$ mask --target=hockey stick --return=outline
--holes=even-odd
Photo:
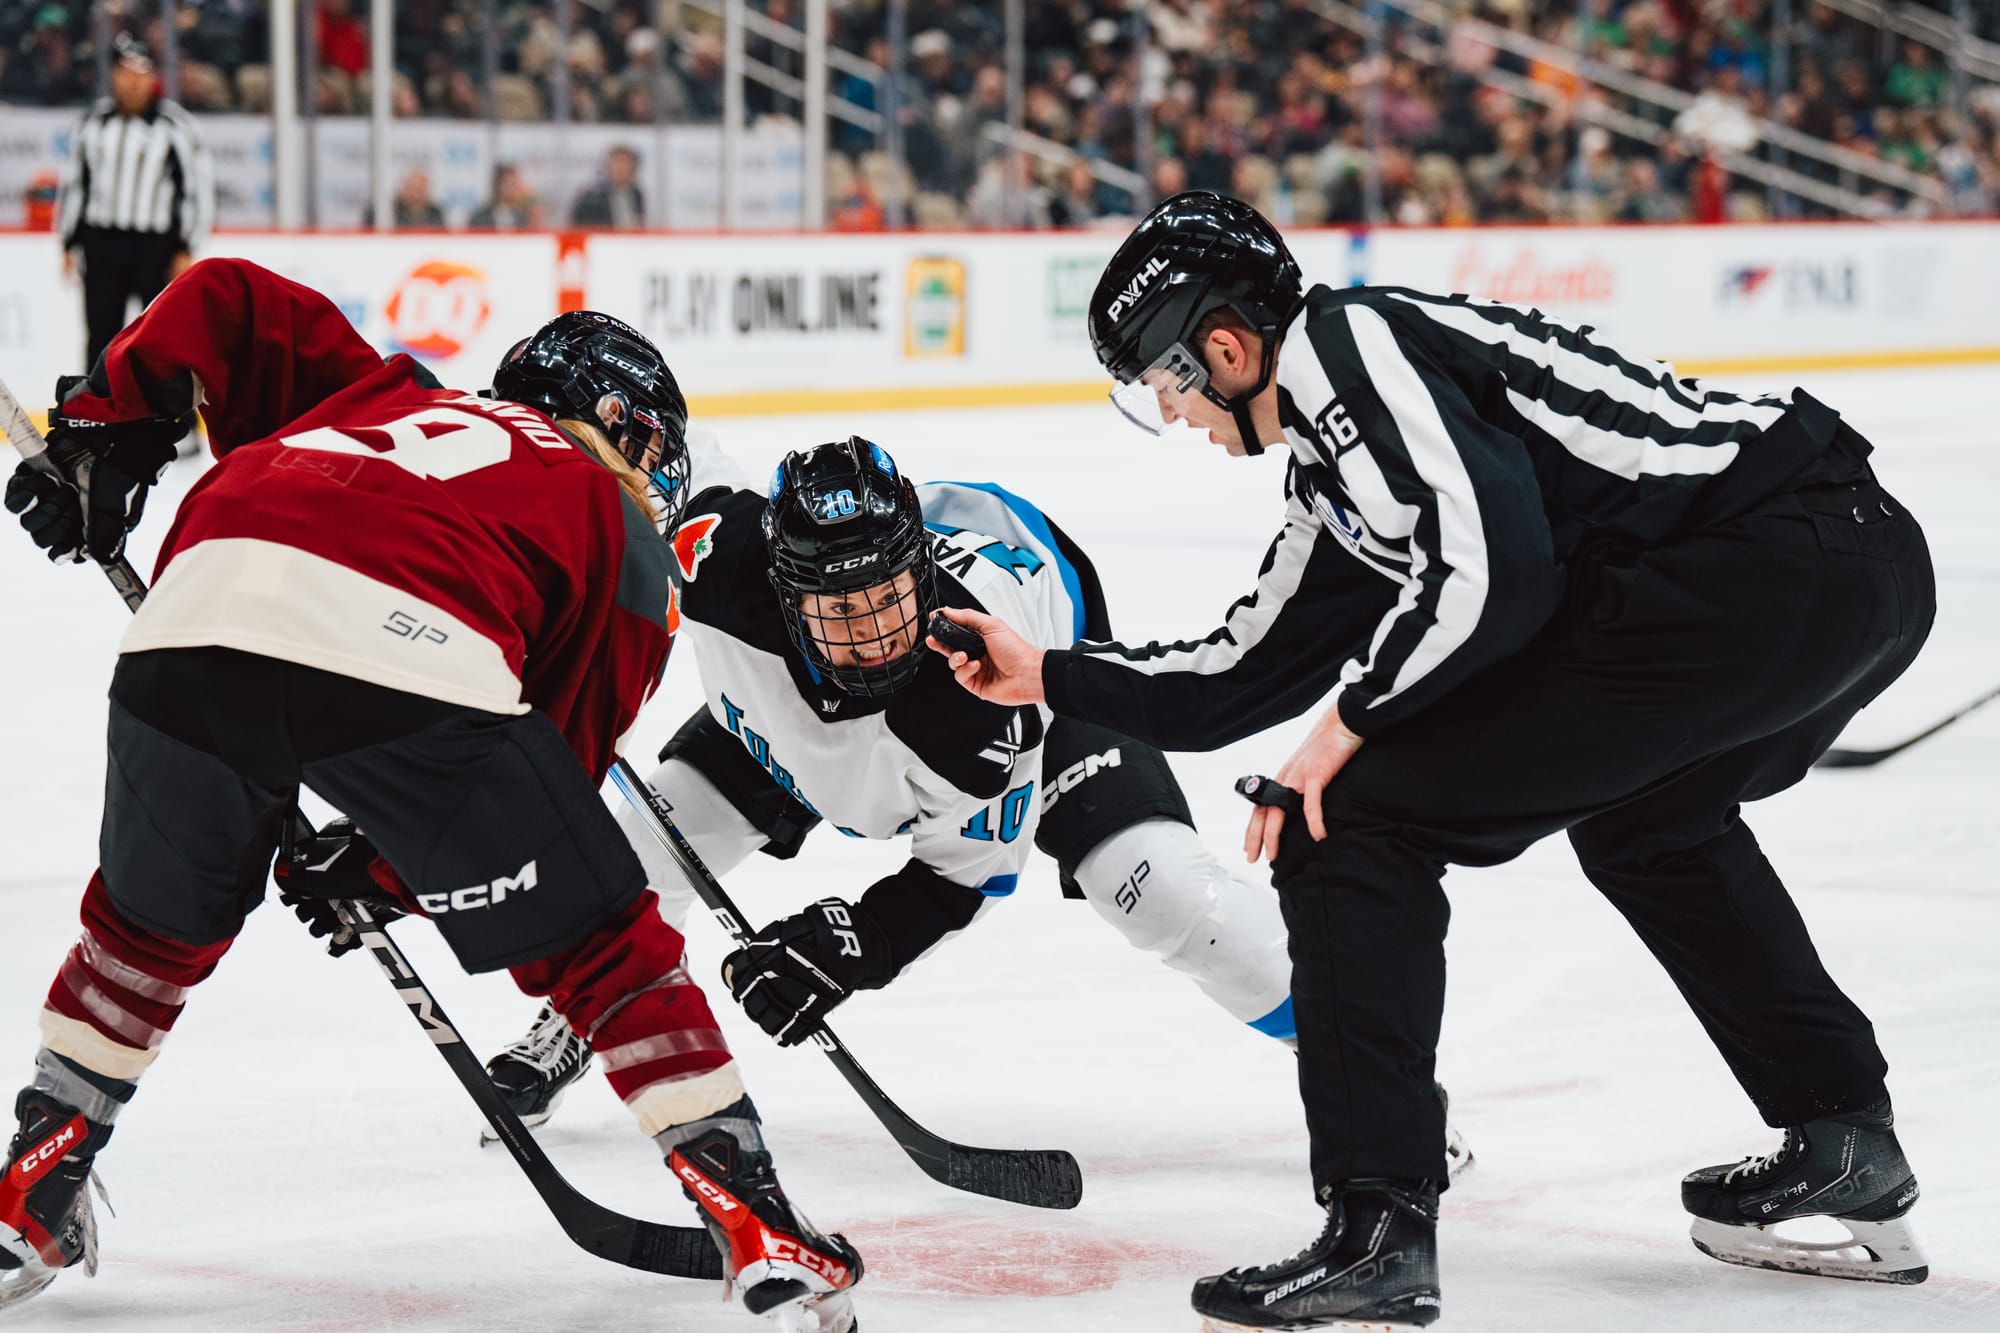
[[[597,1203],[575,1189],[558,1170],[498,1092],[478,1060],[364,900],[333,900],[334,911],[364,944],[402,999],[570,1239],[592,1255],[627,1267],[686,1278],[720,1279],[723,1275],[719,1253],[705,1229],[664,1224],[629,1217]]]
[[[1815,761],[1815,767],[1830,768],[1849,768],[1873,766],[1928,738],[2000,696],[2000,687],[1996,687],[1922,731],[1896,744],[1884,748],[1868,750],[1830,749]]]
[[[1082,1176],[1076,1160],[1067,1150],[995,1149],[966,1146],[945,1140],[921,1126],[887,1097],[830,1029],[822,1025],[812,1039],[912,1160],[930,1177],[952,1188],[1035,1207],[1065,1209],[1077,1207],[1082,1195]],[[671,806],[622,757],[615,759],[609,777],[634,808],[646,816],[651,831],[731,938],[741,946],[752,937],[742,915],[671,820]]]
[[[4,382],[0,382],[0,428],[9,442],[30,466],[82,491],[88,486],[89,457],[77,461],[77,478],[69,477],[48,455],[46,442],[19,401]],[[130,610],[136,612],[143,601],[146,589],[143,580],[121,554],[115,561],[99,564],[104,574]]]
[[[568,1182],[505,1103],[480,1064],[366,902],[333,899],[333,910],[367,947],[390,982],[523,1171],[559,1225],[577,1246],[600,1258],[632,1268],[686,1278],[717,1279],[724,1277],[720,1256],[705,1228],[667,1225],[626,1216],[591,1200]],[[4,384],[0,382],[0,414],[8,438],[32,465],[54,471],[43,440]],[[144,581],[122,559],[105,571],[129,608],[135,612],[147,596]],[[293,843],[312,834],[311,825],[294,806],[289,821]]]

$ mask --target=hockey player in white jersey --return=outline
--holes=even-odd
[[[747,1013],[782,1044],[797,1044],[854,991],[880,988],[1015,887],[1034,845],[1057,860],[1065,895],[1084,898],[1129,941],[1184,974],[1234,1017],[1277,1040],[1293,1040],[1285,927],[1271,892],[1225,870],[1195,832],[1185,801],[1160,751],[1109,729],[973,699],[921,643],[928,612],[963,597],[1025,628],[1050,648],[1109,633],[1102,591],[1085,553],[1030,503],[988,483],[910,483],[880,446],[855,438],[787,456],[765,494],[716,482],[728,464],[695,437],[693,495],[676,537],[682,638],[694,648],[708,702],[673,737],[651,779],[705,864],[722,876],[757,851],[788,859],[822,818],[849,836],[910,839],[910,861],[850,900],[831,896],[774,923],[723,962],[724,979]],[[543,1118],[589,1053],[560,1022],[539,1025],[489,1066],[525,1116]],[[693,896],[635,814],[620,815],[671,921],[683,916]]]

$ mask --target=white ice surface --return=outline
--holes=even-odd
[[[1446,1329],[2000,1329],[2000,1161],[1992,1135],[2000,1088],[2000,836],[1993,818],[2000,703],[1878,769],[1818,774],[1748,816],[1798,899],[1830,968],[1872,1017],[1891,1063],[1901,1136],[1927,1191],[1915,1214],[1934,1269],[1927,1286],[1897,1289],[1736,1269],[1702,1257],[1688,1243],[1676,1185],[1684,1170],[1775,1146],[1665,978],[1556,841],[1501,869],[1452,874],[1451,988],[1440,1067],[1479,1166],[1445,1197],[1441,1238]],[[892,1096],[938,1133],[969,1143],[1069,1147],[1084,1164],[1086,1201],[1069,1214],[1031,1210],[948,1191],[918,1173],[815,1051],[778,1051],[724,1001],[717,1008],[763,1110],[788,1188],[817,1221],[850,1234],[870,1265],[857,1299],[868,1332],[1193,1330],[1186,1294],[1195,1276],[1290,1253],[1315,1233],[1291,1054],[1231,1022],[1185,981],[1127,949],[1038,862],[1013,899],[889,990],[843,1008],[836,1027]],[[472,1108],[369,962],[330,959],[273,903],[197,995],[100,1162],[119,1216],[105,1222],[100,1276],[71,1273],[4,1322],[16,1329],[750,1329],[712,1286],[645,1276],[593,1260],[566,1242],[500,1149],[478,1150]],[[1233,462],[1192,438],[1153,444],[1104,407],[722,421],[723,436],[761,478],[779,451],[860,430],[890,447],[915,476],[995,479],[1036,500],[1093,552],[1123,634],[1141,639],[1205,632],[1248,583],[1278,515],[1279,458]],[[0,1053],[26,1078],[41,995],[75,935],[75,900],[94,860],[106,687],[124,611],[90,568],[48,569],[9,524],[0,538],[0,738]],[[1993,441],[2000,372],[1981,369],[1825,377],[1810,384],[1877,441],[1884,480],[1926,522],[1940,571],[1942,614],[1924,657],[1852,730],[1851,744],[1887,744],[2000,682],[2000,464]],[[571,1098],[544,1140],[575,1184],[611,1205],[668,1221],[693,1220],[652,1150],[594,1074]],[[797,862],[756,859],[729,886],[752,917],[770,917],[828,892],[851,893],[902,861],[901,849],[820,835]],[[499,977],[466,978],[420,922],[397,931],[450,1013],[483,1054],[515,1036],[532,1011]],[[1281,764],[1301,723],[1221,752],[1176,759],[1198,820],[1219,849],[1239,840],[1245,811],[1228,780]],[[643,729],[642,760],[697,701],[692,664],[679,662]],[[178,464],[140,536],[147,569],[170,508],[200,465]],[[704,981],[723,951],[721,931],[697,919],[689,950]]]

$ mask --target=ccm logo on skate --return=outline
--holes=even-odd
[[[846,1283],[847,1267],[799,1244],[795,1240],[765,1232],[765,1247],[767,1258],[795,1263],[821,1276],[837,1289]]]
[[[14,1169],[24,1181],[49,1162],[61,1159],[67,1153],[67,1148],[77,1140],[79,1132],[78,1122],[73,1119],[54,1135],[18,1159]]]
[[[433,916],[451,911],[464,911],[497,906],[510,894],[530,891],[538,887],[538,871],[536,862],[531,860],[512,876],[502,876],[486,884],[476,885],[454,891],[417,895],[418,906],[428,915]]]
[[[1323,1266],[1300,1277],[1290,1280],[1264,1295],[1262,1303],[1267,1307],[1322,1279],[1327,1274],[1327,1268]]]
[[[683,1161],[675,1161],[675,1171],[688,1185],[724,1212],[733,1211],[742,1205]]]

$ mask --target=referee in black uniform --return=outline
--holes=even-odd
[[[192,119],[179,105],[160,96],[154,65],[144,46],[127,33],[114,39],[111,97],[96,104],[77,127],[58,212],[66,275],[81,265],[88,339],[86,369],[95,366],[102,351],[125,325],[129,297],[148,303],[192,261],[192,252],[204,241],[214,216],[214,186],[209,160]]]
[[[1194,1301],[1215,1327],[1318,1327],[1344,1317],[1416,1326],[1438,1318],[1434,1225],[1445,1122],[1431,1082],[1444,998],[1445,866],[1504,863],[1544,836],[1566,830],[1582,868],[1666,968],[1783,1148],[1744,1166],[1698,1170],[1682,1184],[1697,1246],[1733,1262],[1906,1283],[1927,1273],[1904,1221],[1917,1189],[1893,1134],[1883,1059],[1867,1019],[1828,976],[1788,895],[1737,809],[1789,786],[1920,650],[1936,609],[1930,557],[1919,525],[1874,479],[1869,443],[1804,391],[1751,397],[1718,390],[1519,307],[1393,288],[1303,289],[1298,267],[1272,227],[1248,205],[1199,192],[1173,197],[1148,215],[1112,260],[1090,306],[1091,336],[1126,411],[1153,430],[1183,419],[1235,455],[1287,447],[1286,518],[1251,593],[1204,640],[1136,646],[1092,642],[1042,654],[988,616],[952,613],[987,635],[984,664],[952,659],[963,684],[1002,703],[1035,701],[1171,749],[1213,749],[1318,706],[1324,714],[1254,813],[1245,850],[1270,856],[1290,935],[1302,1087],[1326,1232],[1294,1260],[1202,1280]],[[1752,1225],[1810,1213],[1837,1217],[1876,1262],[1792,1247]]]

